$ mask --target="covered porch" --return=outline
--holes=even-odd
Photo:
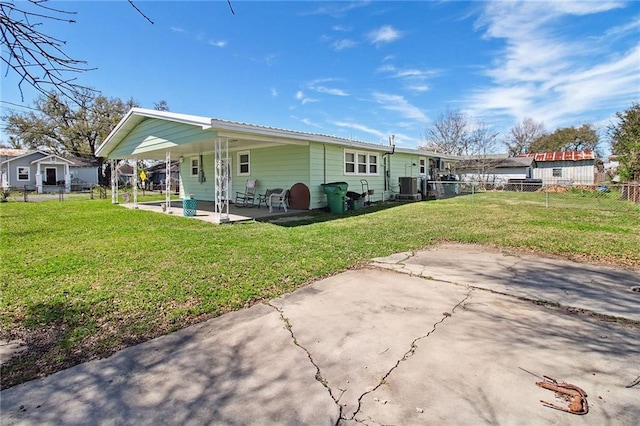
[[[245,182],[256,178],[263,187],[260,192],[275,188],[289,188],[301,179],[301,176],[289,176],[286,169],[270,160],[268,169],[260,170],[255,164],[261,156],[256,156],[250,161],[251,150],[270,148],[286,149],[293,147],[308,149],[309,143],[303,135],[291,134],[275,129],[181,114],[138,109],[134,108],[129,112],[98,149],[97,154],[110,160],[111,172],[112,203],[119,203],[119,173],[116,160],[130,160],[133,166],[131,203],[134,208],[148,209],[182,215],[182,201],[173,200],[167,191],[165,201],[151,204],[138,203],[138,188],[140,180],[146,176],[138,166],[138,160],[150,160],[163,161],[166,169],[165,176],[170,176],[172,162],[180,167],[179,194],[182,199],[191,197],[198,202],[198,218],[216,223],[223,223],[253,219],[267,215],[268,209],[247,208],[239,209],[233,205],[237,191],[244,191]],[[286,151],[278,156],[282,162],[286,162]],[[302,178],[308,177],[307,170]]]

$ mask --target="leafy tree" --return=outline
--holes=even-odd
[[[108,98],[101,95],[95,96],[94,92],[83,91],[72,101],[59,92],[55,92],[37,99],[34,103],[33,111],[25,113],[12,113],[4,117],[6,124],[6,133],[11,136],[12,144],[29,149],[42,149],[62,155],[78,156],[96,161],[102,171],[103,159],[95,157],[95,150],[131,107],[138,106],[134,100],[125,101],[115,98]],[[105,176],[101,173],[101,182],[105,182]]]
[[[511,129],[504,142],[508,150],[509,156],[517,156],[529,152],[531,144],[536,140],[546,135],[546,131],[542,122],[537,122],[531,118],[527,117]]]
[[[560,128],[551,133],[543,135],[534,140],[529,147],[528,152],[532,153],[537,152],[572,151],[592,150],[600,155],[599,142],[599,137],[595,128],[590,124],[584,124],[577,128],[573,126],[564,128]]]
[[[634,102],[632,106],[623,112],[617,112],[616,115],[618,121],[609,125],[607,130],[610,138],[611,148],[612,153],[619,156],[620,164],[618,171],[623,180],[640,180],[640,104]]]

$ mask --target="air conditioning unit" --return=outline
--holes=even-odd
[[[400,194],[414,194],[418,193],[417,186],[417,177],[399,177]]]

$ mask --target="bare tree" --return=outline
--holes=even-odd
[[[469,122],[467,116],[459,110],[451,110],[447,108],[427,131],[424,142],[418,148],[445,154],[459,155],[468,154],[469,130]]]
[[[491,154],[495,151],[497,140],[499,133],[493,130],[488,124],[482,122],[478,122],[470,126],[467,146],[468,152],[466,154],[474,157],[478,173],[478,179],[483,185],[487,183],[495,183],[495,176],[494,172],[497,161]]]
[[[468,136],[467,149],[469,155],[482,156],[486,156],[495,151],[497,139],[499,133],[492,129],[491,126],[483,122],[477,122],[470,126],[470,130]]]
[[[511,129],[504,142],[508,150],[509,156],[517,156],[529,152],[529,149],[533,142],[547,134],[547,133],[542,122],[538,122],[529,117],[527,117]]]
[[[24,102],[23,85],[30,85],[45,96],[52,90],[56,89],[65,96],[74,99],[82,92],[86,91],[87,87],[77,84],[74,75],[93,69],[86,66],[87,62],[71,58],[63,50],[65,42],[40,30],[46,22],[57,21],[72,23],[76,22],[71,18],[76,13],[48,6],[45,0],[28,0],[28,2],[17,3],[4,1],[0,2],[0,32],[4,48],[1,55],[1,61],[7,65],[7,72],[12,71],[19,75],[18,87]]]
[[[427,135],[423,144],[418,148],[445,154],[458,155],[475,155],[473,156],[485,155],[491,152],[495,149],[496,140],[498,133],[493,131],[490,126],[485,123],[476,121],[459,110],[452,110],[446,109],[427,131]]]
[[[58,22],[75,23],[74,17],[76,12],[61,9],[50,5],[49,0],[35,0],[19,1],[12,0],[8,1],[0,1],[0,33],[2,48],[0,59],[7,67],[6,74],[13,72],[19,77],[18,86],[23,102],[24,100],[24,87],[29,85],[45,96],[54,91],[69,99],[81,101],[82,95],[88,91],[98,92],[77,82],[77,77],[80,73],[96,69],[88,67],[86,61],[70,57],[64,50],[66,42],[43,30],[47,23]],[[127,2],[152,25],[153,21],[131,0]],[[231,4],[231,0],[227,0],[231,13],[235,13]]]

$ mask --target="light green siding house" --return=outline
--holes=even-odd
[[[324,135],[300,132],[163,111],[135,108],[130,110],[97,150],[96,155],[110,159],[180,160],[180,196],[189,195],[198,200],[215,201],[222,195],[233,202],[235,192],[244,190],[247,180],[256,180],[258,194],[272,188],[289,188],[298,182],[306,185],[310,193],[309,209],[324,208],[328,202],[320,184],[334,182],[348,182],[350,191],[361,193],[365,182],[373,193],[372,200],[390,199],[399,193],[398,178],[409,176],[416,177],[439,174],[435,167],[455,158],[423,151],[362,142]],[[216,189],[216,181],[221,176],[225,178]]]

